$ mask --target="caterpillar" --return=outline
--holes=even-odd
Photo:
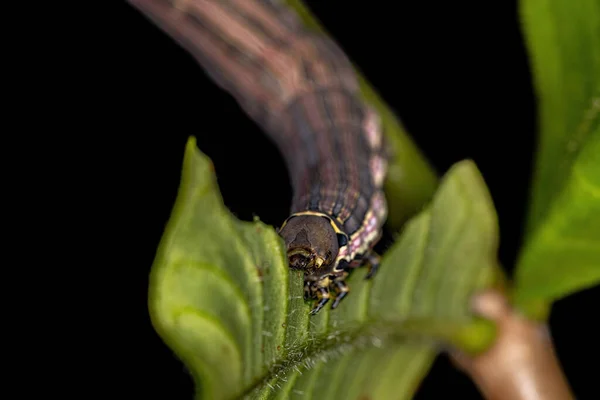
[[[345,281],[352,268],[368,266],[367,280],[374,276],[381,260],[372,248],[379,241],[387,213],[387,206],[382,188],[389,158],[378,113],[360,98],[357,75],[347,56],[331,38],[307,29],[292,10],[278,0],[127,0],[191,54],[214,82],[234,97],[239,105],[264,131],[275,143],[285,158],[293,189],[291,213],[278,230],[285,244],[290,268],[304,272],[304,299],[315,301],[310,313],[315,315],[334,297],[331,308],[335,309],[351,290]]]

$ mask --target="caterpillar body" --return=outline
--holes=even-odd
[[[364,265],[369,266],[368,279],[374,275],[379,265],[379,257],[372,251],[379,238],[387,215],[387,207],[382,188],[387,169],[388,155],[378,114],[361,99],[356,73],[346,55],[332,39],[307,29],[293,11],[277,0],[128,0],[137,8],[193,55],[209,76],[221,87],[232,95],[248,115],[256,121],[276,144],[285,158],[294,193],[291,214],[278,230],[285,243],[290,268],[304,271],[305,298],[317,300],[310,313],[316,314],[334,297],[331,307],[335,309],[350,291],[345,281],[351,269]]]

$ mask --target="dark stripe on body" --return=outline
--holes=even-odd
[[[321,205],[321,211],[332,216],[332,211],[336,204],[337,200],[337,196],[342,189],[347,186],[347,171],[338,135],[329,135],[331,143],[331,157],[339,160],[332,169],[336,174],[336,179],[329,184],[326,189],[328,191],[325,197],[326,201]],[[335,92],[329,91],[325,93],[317,93],[316,96],[321,110],[323,114],[324,124],[328,129],[335,129],[335,111],[331,109],[327,100],[327,94],[335,94]],[[332,199],[331,193],[336,197]]]

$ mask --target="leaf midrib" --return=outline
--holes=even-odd
[[[340,341],[338,337],[331,339],[326,338],[307,346],[300,346],[303,350],[303,356],[292,361],[284,357],[275,363],[276,367],[271,368],[264,376],[258,379],[239,396],[243,398],[256,390],[264,386],[275,376],[285,375],[306,362],[322,354],[337,354],[337,349],[349,346],[353,348],[360,348],[373,347],[372,339],[376,338],[388,345],[398,345],[409,340],[417,340],[422,342],[429,343],[433,346],[442,346],[444,339],[439,335],[433,335],[424,329],[414,329],[409,331],[404,328],[414,322],[420,322],[415,317],[402,320],[365,320],[362,325],[344,329],[345,337],[350,339]],[[286,354],[297,353],[296,349],[289,349]]]

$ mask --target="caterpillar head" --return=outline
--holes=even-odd
[[[342,234],[337,234],[333,228],[330,221],[327,217],[315,215],[301,215],[290,217],[279,232],[283,238],[286,246],[290,268],[304,271],[312,275],[325,270],[327,266],[331,265],[337,256],[340,246],[347,244],[347,236]]]

